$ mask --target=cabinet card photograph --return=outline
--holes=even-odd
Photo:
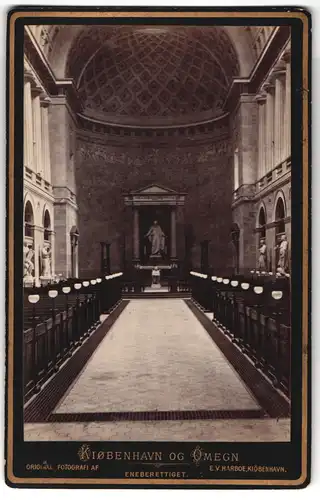
[[[8,205],[6,475],[9,486],[112,487],[303,487],[309,483],[309,344],[309,213],[310,13],[298,8],[210,9],[14,7],[8,14],[8,67],[7,71],[8,125]]]

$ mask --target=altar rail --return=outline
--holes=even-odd
[[[246,279],[239,277],[224,278],[191,271],[190,276],[192,297],[205,311],[213,313],[213,321],[243,352],[251,358],[257,368],[264,372],[272,381],[273,385],[279,388],[289,395],[290,391],[291,369],[290,362],[291,340],[290,313],[290,280],[286,278],[253,277]]]
[[[191,291],[190,285],[190,281],[185,279],[174,277],[170,277],[165,280],[161,280],[161,285],[167,287],[169,293],[186,293]],[[122,282],[122,294],[140,293],[145,291],[146,286],[149,286],[149,281],[147,284],[142,280],[137,279],[124,278]]]
[[[34,394],[40,391],[41,387],[49,377],[58,371],[60,367],[95,329],[100,323],[100,315],[111,311],[121,298],[121,279],[122,273],[105,277],[82,282],[78,281],[71,286],[63,286],[59,285],[37,288],[31,291],[36,293],[30,293],[30,289],[25,291],[24,304],[24,348],[23,352],[24,362],[24,396],[26,401]]]

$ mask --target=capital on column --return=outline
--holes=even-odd
[[[269,94],[273,95],[275,88],[275,86],[272,80],[271,79],[264,83],[264,85],[262,87],[262,91],[267,94],[266,96],[266,98],[268,94]]]
[[[33,97],[37,97],[41,98],[40,97],[43,92],[43,89],[34,81],[34,85],[31,86],[31,90]]]
[[[289,48],[287,48],[283,54],[282,57],[282,59],[286,64],[291,63],[291,49]]]
[[[35,79],[34,76],[31,71],[27,70],[25,71],[24,72],[24,81],[25,83],[29,83],[35,85],[36,85]]]
[[[41,107],[48,108],[51,103],[51,99],[45,94],[43,92],[40,96],[40,103]]]
[[[256,95],[255,100],[258,104],[258,105],[262,105],[265,104],[266,100],[266,95],[265,93],[261,93]]]

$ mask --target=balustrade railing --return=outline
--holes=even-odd
[[[44,287],[25,290],[24,324],[24,396],[26,401],[34,394],[38,392],[45,381],[53,374],[58,371],[60,367],[99,325],[101,315],[110,312],[121,298],[121,280],[122,272],[112,275],[87,281],[74,280],[68,284]]]
[[[243,352],[251,358],[257,368],[263,371],[272,381],[275,387],[279,388],[288,395],[290,394],[290,362],[291,340],[290,313],[290,280],[286,278],[277,278],[269,276],[256,276],[244,277],[238,276],[226,278],[204,274],[192,271],[190,274],[192,297],[205,311],[213,313],[213,321],[233,343],[237,345]]]

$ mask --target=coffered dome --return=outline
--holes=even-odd
[[[233,78],[240,72],[236,54],[227,34],[221,27],[173,27],[119,26],[115,27],[97,26],[80,33],[69,56],[69,75],[75,78],[85,115],[90,118],[112,123],[146,126],[191,123],[220,116],[223,112],[222,107]]]

